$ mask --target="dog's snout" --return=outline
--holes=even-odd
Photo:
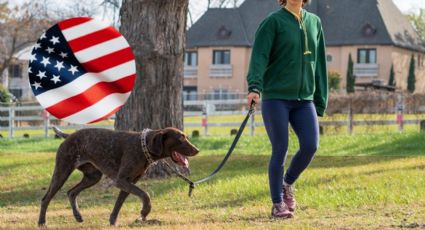
[[[199,149],[195,147],[194,148],[193,155],[195,155],[199,153]]]

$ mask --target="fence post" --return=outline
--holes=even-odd
[[[425,132],[425,120],[420,120],[420,130],[421,132]]]
[[[202,125],[204,128],[204,135],[207,136],[208,134],[208,103],[205,103],[203,108],[202,115],[203,116],[202,119]]]
[[[398,95],[398,100],[396,108],[396,114],[397,112],[396,119],[397,123],[399,126],[399,132],[403,132],[404,128],[404,116],[403,118],[404,103],[402,95]]]
[[[348,133],[351,135],[353,131],[353,115],[352,102],[350,99],[349,103],[348,120]]]
[[[42,114],[43,112],[44,128],[44,137],[47,138],[48,138],[48,132],[50,124],[50,115],[48,111],[44,110],[43,110]]]
[[[254,112],[251,116],[250,121],[250,127],[251,125],[250,130],[250,134],[252,137],[255,133],[255,114]]]
[[[9,114],[9,138],[13,138],[14,136],[14,126],[15,114],[15,110],[13,104],[9,107],[8,116]]]

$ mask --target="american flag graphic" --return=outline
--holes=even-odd
[[[90,18],[84,17],[66,19],[52,27],[43,34],[34,46],[30,57],[28,70],[31,88],[40,104],[55,117],[69,122],[83,124],[93,123],[104,119],[114,114],[125,103],[133,88],[136,76],[134,56],[129,45],[123,36],[112,27]]]

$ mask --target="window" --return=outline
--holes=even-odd
[[[329,55],[326,56],[327,62],[332,62],[332,55],[327,54]]]
[[[214,65],[225,64],[230,64],[230,50],[214,50],[213,53],[213,63]]]
[[[377,60],[377,53],[375,48],[371,49],[358,49],[357,62],[357,63],[368,64],[375,64]]]
[[[197,100],[197,87],[195,86],[184,86],[183,89],[183,100]]]
[[[192,51],[190,52],[186,52],[184,56],[184,64],[187,66],[197,66],[198,64],[197,56],[197,52],[196,51]]]
[[[16,64],[12,65],[10,65],[8,69],[9,69],[9,76],[12,78],[22,78],[22,69],[20,65]]]
[[[215,89],[214,92],[214,100],[227,100],[228,98],[228,90],[226,89]]]
[[[17,98],[21,98],[23,93],[22,89],[9,89],[9,92]]]

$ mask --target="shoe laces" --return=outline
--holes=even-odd
[[[288,199],[293,199],[294,195],[294,193],[295,189],[293,185],[284,185],[283,188],[284,193],[284,197]]]
[[[273,208],[278,212],[282,212],[286,210],[287,209],[288,209],[286,204],[283,202],[279,202],[281,203],[277,203],[273,205]]]

